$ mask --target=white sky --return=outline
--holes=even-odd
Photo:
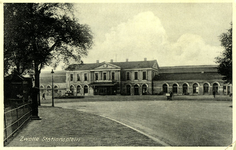
[[[95,63],[97,59],[101,62],[105,61],[109,62],[112,58],[116,62],[124,61],[128,59],[131,61],[138,61],[146,59],[151,60],[157,60],[160,66],[194,65],[208,65],[215,64],[215,57],[220,55],[223,49],[220,45],[219,35],[229,29],[232,21],[232,3],[76,3],[76,15],[79,19],[80,23],[89,25],[93,33],[94,39],[94,44],[87,57],[82,59],[84,63]]]

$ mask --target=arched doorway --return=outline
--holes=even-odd
[[[147,95],[147,85],[145,84],[143,85],[142,86],[142,95]]]
[[[74,95],[74,86],[72,84],[70,87],[71,95]]]
[[[44,91],[44,88],[41,84],[40,89],[40,93],[42,93],[43,95]]]
[[[136,85],[134,87],[134,95],[139,95],[139,87],[140,86]]]
[[[47,86],[47,96],[51,95],[51,87],[49,86]]]
[[[87,94],[88,92],[88,86],[86,84],[84,87],[84,94]]]
[[[198,92],[198,85],[199,84],[195,83],[193,85],[193,94],[197,94]]]
[[[79,84],[77,87],[77,94],[79,94],[81,90],[81,88]]]
[[[185,84],[183,84],[183,94],[186,95],[187,95],[188,91],[188,86],[185,82]]]
[[[177,93],[178,92],[178,88],[177,84],[173,84],[172,89],[173,93]]]
[[[126,91],[127,95],[131,95],[131,86],[130,85],[126,85]]]
[[[208,83],[204,83],[203,88],[203,94],[208,94],[209,92],[209,84]]]
[[[57,93],[58,93],[58,86],[56,84],[54,87],[54,92]]]
[[[163,84],[163,93],[167,93],[168,92],[168,88],[167,84]]]
[[[218,85],[219,84],[215,83],[213,85],[213,92],[214,90],[217,95],[218,92]]]

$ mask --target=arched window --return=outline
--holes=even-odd
[[[167,93],[168,92],[168,88],[167,84],[163,84],[163,93]]]
[[[193,85],[193,93],[198,93],[198,85],[199,84],[195,83]]]
[[[145,83],[142,87],[142,95],[146,95],[147,93],[147,85]]]
[[[185,82],[185,84],[183,84],[183,93],[185,96],[188,92],[188,86]]]
[[[134,87],[134,95],[139,95],[139,87],[140,86],[136,85]]]
[[[172,89],[173,93],[177,93],[178,90],[177,89],[178,85],[177,87],[177,84],[173,84],[173,85]]]
[[[209,92],[209,84],[205,83],[204,82],[203,89],[203,93],[206,94]]]
[[[215,93],[218,93],[218,85],[219,84],[215,83],[213,85],[213,91],[215,91]]]

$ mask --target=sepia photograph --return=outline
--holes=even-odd
[[[233,135],[233,115],[232,46],[233,10],[234,1],[222,2],[154,2],[116,2],[49,2],[3,2],[3,58],[4,62],[3,101],[3,147],[76,147],[123,147],[171,148],[189,147],[220,147],[225,150],[234,146]]]

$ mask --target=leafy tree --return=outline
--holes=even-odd
[[[231,23],[231,27],[226,33],[222,33],[220,36],[221,47],[222,46],[223,46],[225,50],[224,51],[220,57],[216,57],[216,61],[219,65],[218,68],[218,72],[223,75],[223,79],[225,82],[226,83],[232,83],[232,25]]]
[[[71,58],[79,61],[82,56],[87,55],[87,52],[91,47],[93,43],[92,40],[93,37],[90,28],[86,25],[80,24],[73,14],[73,5],[66,3],[5,3],[4,6],[4,73],[7,74],[10,68],[15,68],[20,74],[24,73],[28,69],[33,69],[35,74],[35,87],[39,87],[39,79],[41,70],[44,66],[52,64],[55,68],[61,60],[66,64],[68,64]]]

